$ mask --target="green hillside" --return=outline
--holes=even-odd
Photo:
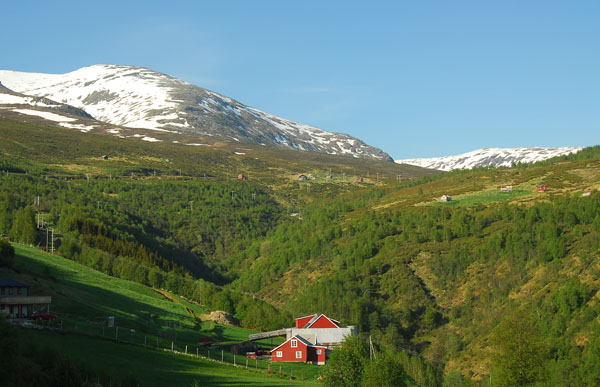
[[[189,385],[196,381],[201,385],[298,385],[288,380],[264,374],[268,364],[262,361],[256,365],[252,359],[248,370],[244,369],[245,356],[237,356],[238,368],[233,367],[233,355],[228,351],[231,344],[247,340],[249,334],[256,331],[219,324],[209,321],[197,321],[185,307],[190,307],[198,315],[206,312],[204,308],[173,295],[178,302],[170,301],[158,292],[145,286],[103,274],[64,258],[59,257],[15,243],[16,256],[12,269],[0,269],[0,276],[21,280],[31,285],[30,294],[52,296],[51,312],[57,316],[56,320],[41,324],[57,330],[51,331],[23,330],[20,334],[27,342],[41,349],[60,348],[61,354],[85,363],[99,379],[111,374],[115,381],[133,379],[144,386]],[[303,384],[314,381],[320,369],[302,364],[285,365],[284,373],[289,376],[290,372]],[[212,337],[215,344],[209,348],[195,346],[198,337]],[[186,345],[190,355],[200,354],[202,358],[172,354],[171,349],[185,354]],[[115,317],[115,327],[108,327],[104,323],[107,316]],[[223,348],[225,363],[220,363]],[[218,361],[206,360],[207,355]],[[279,344],[281,338],[273,342]]]
[[[600,384],[599,292],[600,286],[600,152],[598,147],[587,148],[579,154],[512,168],[488,168],[440,173],[415,167],[243,145],[211,142],[209,147],[192,147],[174,144],[155,144],[5,121],[0,121],[2,133],[0,172],[0,233],[19,241],[46,249],[47,228],[56,230],[55,247],[59,255],[108,275],[106,281],[128,280],[185,297],[189,306],[199,312],[222,309],[235,315],[244,327],[265,331],[292,325],[293,317],[320,311],[360,330],[361,337],[373,340],[375,351],[395,351],[413,355],[400,361],[408,374],[421,385],[486,385],[494,374],[494,384],[588,386]],[[223,341],[235,341],[237,334],[221,335],[186,315],[187,311],[145,287],[140,287],[147,300],[134,306],[135,313],[128,313],[126,303],[116,305],[114,315],[129,328],[168,341],[170,332],[163,327],[166,320],[183,324],[177,339],[213,332]],[[78,322],[75,305],[64,304],[65,321],[94,329],[93,320],[109,313],[98,306],[99,298],[90,293],[87,322]],[[85,294],[86,279],[81,277],[71,290]],[[316,180],[298,181],[299,174],[316,175]],[[515,343],[529,349],[515,355]],[[550,187],[548,192],[536,191],[542,182]],[[440,202],[441,195],[452,195],[452,202]],[[512,192],[500,192],[500,186],[513,186]],[[167,303],[159,316],[157,302]],[[59,279],[54,287],[71,285]],[[129,297],[119,289],[117,299]],[[236,179],[241,172],[248,180]],[[98,158],[107,153],[109,161]]]

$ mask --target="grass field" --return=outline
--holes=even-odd
[[[478,204],[482,204],[497,203],[515,200],[533,194],[533,191],[522,189],[515,189],[510,192],[502,192],[495,188],[494,189],[482,191],[470,194],[461,195],[453,198],[452,202],[435,202],[436,205],[455,206],[470,206]]]
[[[250,360],[245,371],[246,361],[245,356],[235,356],[235,362],[243,367],[233,367],[234,357],[229,350],[231,343],[246,341],[252,330],[197,320],[185,308],[190,307],[198,315],[207,312],[205,308],[172,294],[167,297],[148,287],[106,275],[67,259],[23,245],[13,244],[16,254],[13,269],[0,269],[0,277],[14,278],[31,284],[30,295],[49,295],[53,298],[50,311],[58,317],[50,325],[63,330],[59,332],[28,330],[28,334],[40,345],[48,345],[98,368],[122,377],[133,376],[145,386],[189,385],[197,379],[201,385],[280,385],[314,383],[322,369],[316,366],[296,363],[284,363],[281,370],[287,376],[267,375],[271,362]],[[211,336],[215,344],[210,348],[196,346],[197,337]],[[283,339],[263,340],[263,346],[278,345]],[[108,316],[115,316],[115,327],[109,328],[104,322]],[[188,354],[201,355],[194,357],[171,353],[171,348],[178,352],[186,352],[186,345]],[[289,373],[300,380],[289,381]],[[272,371],[280,371],[278,363]],[[204,360],[208,355],[212,360]]]
[[[86,363],[93,369],[97,369],[105,374],[113,375],[117,379],[135,378],[140,386],[190,386],[195,382],[202,386],[216,386],[220,385],[235,386],[278,386],[312,384],[317,383],[309,380],[301,380],[300,372],[295,373],[299,379],[289,380],[286,376],[268,375],[261,370],[245,369],[216,361],[212,361],[161,350],[141,348],[137,346],[105,339],[53,332],[29,330],[28,335],[30,340],[35,341],[37,345],[41,347],[60,348],[60,352],[73,359]]]

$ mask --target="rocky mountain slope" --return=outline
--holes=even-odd
[[[6,87],[17,92],[38,97],[44,97],[84,110],[97,120],[120,126],[148,129],[176,134],[189,134],[203,136],[215,136],[237,141],[247,141],[269,146],[290,147],[296,149],[380,160],[393,161],[388,154],[346,134],[329,132],[269,114],[207,89],[196,86],[170,76],[141,67],[110,65],[94,65],[65,74],[51,74],[29,73],[0,70],[0,81]]]
[[[395,163],[408,164],[428,168],[446,171],[457,169],[471,169],[476,167],[491,166],[510,166],[514,163],[530,163],[545,160],[554,157],[578,152],[583,148],[577,147],[564,147],[552,148],[530,147],[522,147],[518,148],[486,148],[458,155],[432,158],[416,158],[412,159],[396,160]]]

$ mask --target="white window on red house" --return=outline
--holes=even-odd
[[[282,351],[277,351],[276,353],[276,357],[278,357],[278,358],[282,357]]]
[[[301,359],[302,357],[302,352],[300,351],[296,351],[296,357],[297,359]]]
[[[321,349],[317,349],[316,352],[317,355],[321,355],[322,354],[322,350]]]
[[[297,340],[291,340],[291,346],[292,348],[296,348],[297,346]]]

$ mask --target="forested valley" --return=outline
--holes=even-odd
[[[600,305],[597,292],[600,287],[600,151],[594,146],[573,157],[564,157],[537,164],[454,172],[409,179],[369,180],[364,184],[338,179],[295,182],[301,163],[283,176],[258,178],[262,165],[252,164],[245,169],[256,168],[257,178],[245,180],[215,171],[206,178],[194,162],[180,171],[170,165],[132,168],[90,177],[80,170],[77,175],[56,161],[52,165],[5,150],[0,167],[0,233],[15,241],[49,249],[104,273],[177,293],[214,309],[233,313],[245,327],[268,330],[292,325],[293,317],[317,312],[329,315],[348,325],[356,325],[362,337],[371,337],[378,350],[413,354],[401,361],[414,379],[424,384],[473,385],[495,379],[494,384],[519,385],[587,386],[600,385]],[[499,185],[507,183],[516,186],[515,192],[504,196],[497,194]],[[535,184],[546,182],[553,190],[542,194],[535,192]],[[440,204],[438,197],[448,192],[458,200]],[[98,160],[95,172],[104,167]]]

